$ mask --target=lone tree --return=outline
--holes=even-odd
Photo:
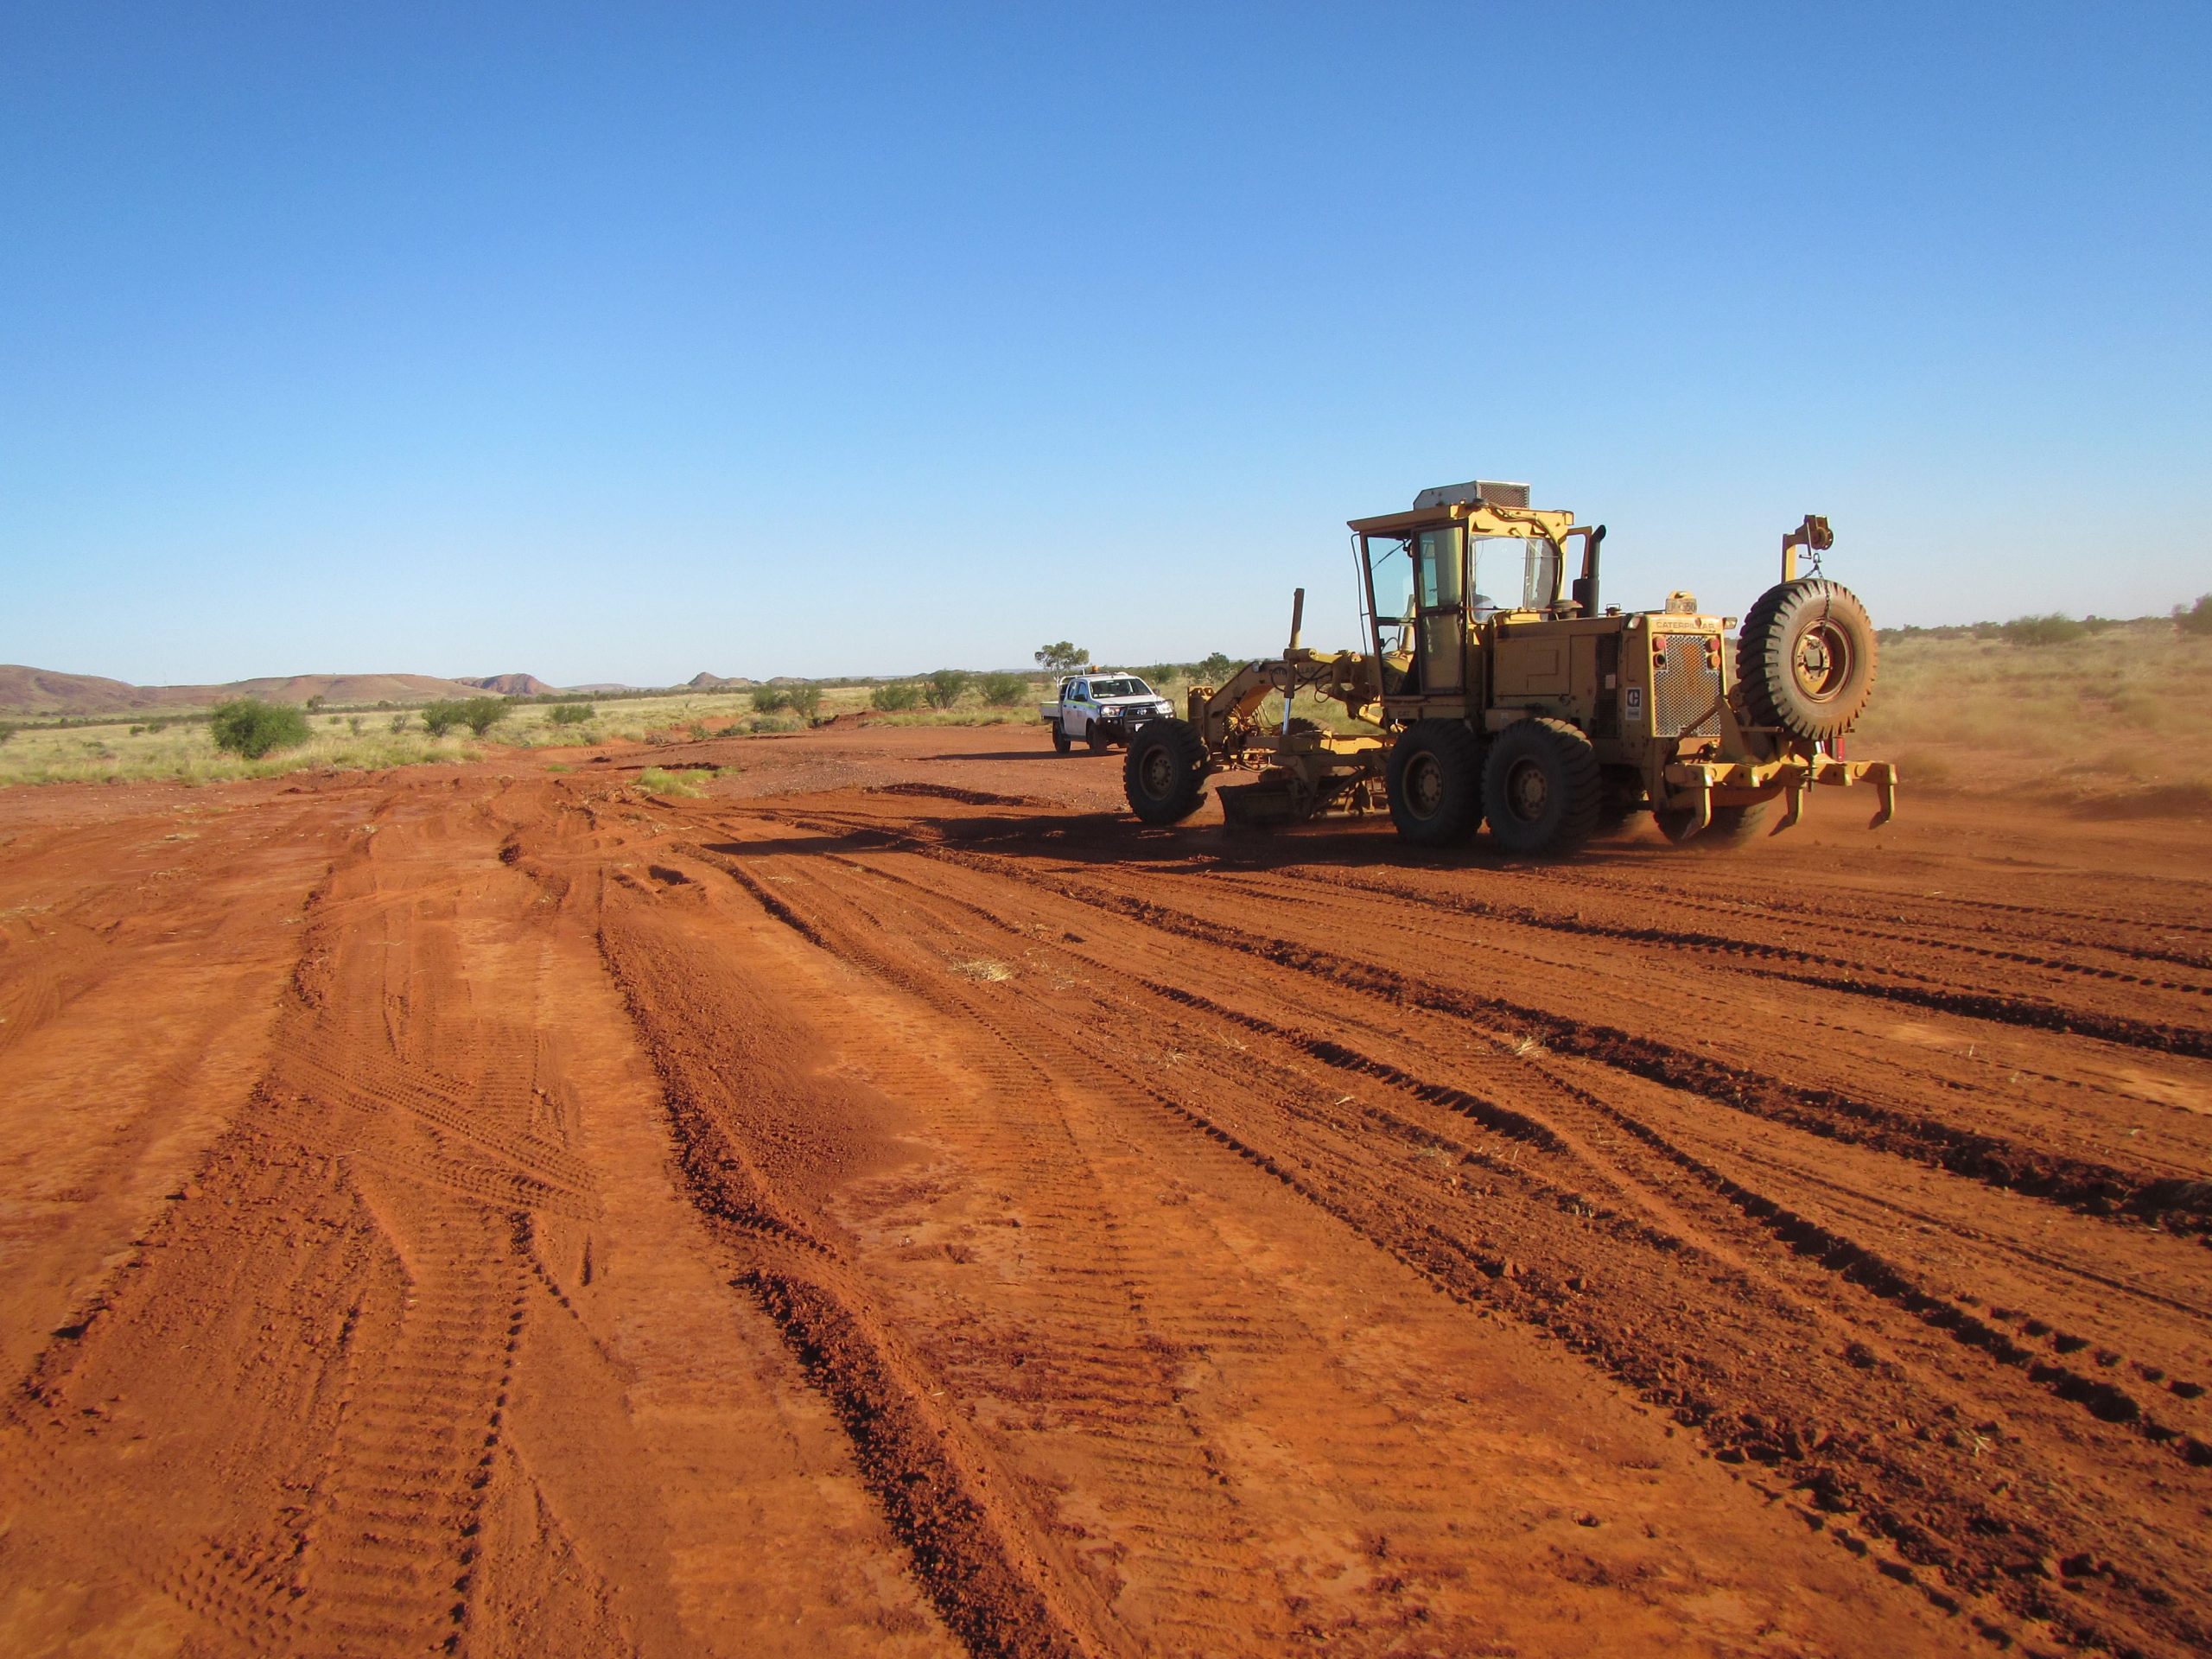
[[[1080,669],[1090,659],[1088,649],[1064,640],[1046,645],[1034,653],[1034,660],[1047,671],[1071,672]]]
[[[969,687],[971,677],[965,671],[950,668],[942,668],[929,675],[924,691],[925,697],[932,708],[941,710],[949,709],[956,704]]]
[[[217,747],[250,760],[258,760],[277,749],[296,747],[308,741],[310,734],[305,714],[296,706],[269,704],[252,698],[238,698],[218,706],[210,715],[211,734]]]
[[[1028,690],[1028,683],[1018,675],[1004,672],[990,672],[980,677],[979,688],[985,703],[995,709],[1011,706],[1021,701]]]
[[[785,695],[788,705],[794,713],[810,721],[818,716],[823,694],[819,686],[809,683],[790,687]]]

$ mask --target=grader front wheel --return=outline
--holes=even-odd
[[[1204,800],[1207,753],[1203,741],[1194,726],[1179,718],[1150,720],[1139,728],[1129,742],[1124,761],[1125,794],[1133,812],[1144,823],[1164,826],[1179,822],[1195,811]]]

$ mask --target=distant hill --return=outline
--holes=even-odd
[[[249,696],[276,702],[302,703],[316,696],[334,703],[413,702],[475,694],[480,683],[412,674],[333,674],[264,677],[219,684],[141,686],[96,676],[75,675],[20,665],[0,664],[0,712],[48,715],[90,715],[205,707],[236,696]]]
[[[536,696],[556,693],[563,689],[552,686],[527,673],[516,672],[461,679],[460,683],[505,696]]]
[[[702,671],[686,683],[686,689],[699,690],[722,689],[741,690],[750,688],[755,682],[746,677],[726,677]]]

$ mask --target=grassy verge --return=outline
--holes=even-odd
[[[0,747],[0,785],[73,782],[220,782],[311,770],[343,771],[474,760],[490,750],[587,747],[614,742],[672,744],[713,737],[801,731],[811,722],[787,710],[761,712],[748,690],[687,692],[601,702],[575,698],[565,706],[591,709],[585,720],[555,720],[556,703],[514,703],[480,742],[463,731],[433,737],[413,709],[310,714],[308,743],[249,761],[216,748],[207,721],[189,712],[120,717],[110,721],[23,722]],[[972,691],[955,708],[874,716],[898,725],[981,725],[1033,721],[1036,687],[1029,697],[1012,708],[990,708]],[[823,720],[869,709],[870,686],[824,687],[817,718]]]
[[[218,749],[205,722],[172,725],[156,732],[127,724],[22,729],[0,747],[0,785],[168,780],[199,784],[266,777],[304,770],[358,770],[470,760],[480,747],[461,737],[432,738],[418,728],[410,734],[366,729],[357,734],[343,725],[315,720],[308,743],[251,761]]]
[[[1872,706],[1850,740],[1853,755],[1897,760],[1909,786],[1982,792],[2035,791],[2082,798],[2135,795],[2212,809],[2212,640],[2182,638],[2168,621],[2123,624],[2060,643],[2024,645],[1999,639],[1909,637],[1884,643]]]

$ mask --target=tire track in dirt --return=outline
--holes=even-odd
[[[681,957],[637,912],[657,901],[610,882],[604,890],[598,936],[601,952],[664,1087],[686,1188],[741,1264],[736,1281],[775,1323],[798,1363],[830,1402],[852,1440],[858,1465],[896,1535],[906,1544],[941,1615],[976,1652],[1011,1655],[1090,1655],[1119,1650],[1090,1615],[1086,1595],[1037,1546],[1039,1529],[979,1449],[929,1402],[929,1376],[893,1338],[830,1248],[779,1194],[746,1135],[747,1113],[759,1107],[757,1091],[776,1069],[753,1065],[752,1085],[742,1101],[729,1093],[730,1058],[715,1051],[715,1020],[687,1017],[694,998]]]
[[[1395,1246],[1415,1266],[1434,1273],[1439,1265],[1434,1246],[1440,1243],[1461,1250],[1455,1238],[1438,1236],[1433,1223],[1407,1228],[1420,1242],[1406,1251],[1402,1240],[1378,1234],[1368,1217],[1392,1207],[1387,1194],[1370,1189],[1363,1204],[1347,1204],[1341,1195],[1343,1176],[1330,1184],[1339,1190],[1335,1195],[1313,1187],[1291,1170],[1293,1166],[1312,1166],[1311,1150],[1287,1148],[1276,1154],[1263,1154],[1184,1102],[1161,1096],[1141,1074],[1126,1073],[1125,1080],[1247,1158],[1252,1159],[1337,1217],[1389,1248]],[[1475,1298],[1495,1298],[1494,1281],[1508,1277],[1526,1282],[1529,1276],[1505,1257],[1479,1254],[1452,1262],[1442,1276],[1456,1292]],[[1515,1169],[1515,1177],[1535,1184],[1537,1200],[1548,1208],[1586,1222],[1604,1217],[1582,1194],[1541,1182]],[[1718,1416],[1713,1404],[1662,1384],[1650,1392],[1653,1399],[1683,1408],[1685,1421],[1706,1423]],[[1555,1137],[1522,1117],[1508,1126],[1520,1131],[1519,1138],[1556,1147]],[[1343,1125],[1309,1116],[1300,1125],[1306,1133],[1325,1127],[1341,1130]],[[1556,1328],[1554,1321],[1537,1317],[1531,1321],[1545,1329]],[[810,923],[811,935],[817,941],[824,936],[817,921]],[[1662,1236],[1662,1248],[1680,1249],[1678,1242]],[[1413,1084],[1426,1098],[1441,1091]],[[1033,1027],[1027,1039],[1033,1049],[1039,1036]],[[1580,1345],[1583,1333],[1573,1333],[1569,1344]],[[972,906],[987,922],[992,919],[988,911]],[[840,954],[850,950],[849,942],[840,940]],[[1738,1295],[1750,1287],[1738,1283],[1734,1287]],[[1188,1005],[1204,1006],[1203,1000],[1192,997]],[[1472,1097],[1457,1096],[1455,1104]],[[944,938],[938,926],[931,932]]]
[[[1721,1195],[1764,1234],[1770,1247],[1778,1246],[1795,1256],[1812,1256],[1821,1271],[1892,1304],[1923,1324],[1931,1325],[1942,1338],[1994,1359],[2002,1365],[2033,1373],[2030,1381],[2063,1396],[2079,1388],[2095,1400],[2111,1400],[2088,1379],[2069,1378],[2062,1368],[2042,1366],[2008,1349],[2005,1341],[1974,1317],[1916,1289],[1889,1262],[1719,1174],[1709,1166],[1670,1147],[1669,1153]],[[1309,1039],[1298,1045],[1305,1052],[1397,1081],[1388,1065],[1363,1067],[1341,1044],[1330,1039]],[[1923,1529],[1874,1506],[1878,1527],[1912,1547],[1923,1560],[1933,1558]],[[2047,1616],[2055,1609],[2033,1592],[2013,1599],[2035,1616]],[[1833,1508],[1844,1491],[1830,1476],[1815,1488]],[[1413,1083],[1413,1092],[1433,1102],[1440,1092],[1435,1086]],[[1775,1460],[1782,1450],[1753,1438],[1753,1450]],[[2154,1583],[2146,1586],[2146,1597],[2153,1605],[2161,1592]],[[1105,966],[1095,952],[1085,957],[1094,970]],[[1877,1476],[1894,1476],[1905,1471],[1876,1466]],[[992,920],[988,906],[973,906],[986,921]],[[1794,1442],[1795,1431],[1773,1431],[1768,1430]],[[1495,1262],[1481,1267],[1494,1271]]]
[[[1294,967],[1318,981],[1388,1001],[1462,1016],[1509,1018],[1554,1052],[1585,1054],[1623,1071],[1696,1093],[1734,1109],[1759,1113],[1816,1133],[1900,1154],[1931,1166],[2094,1215],[2118,1210],[2192,1233],[2212,1232],[2212,1183],[2181,1179],[2147,1179],[2083,1159],[2027,1150],[2005,1139],[1876,1104],[1838,1090],[1796,1085],[1605,1024],[1572,1020],[1512,1000],[1447,986],[1331,949],[1270,936],[1067,876],[1046,878],[1023,869],[1018,861],[915,840],[912,849],[934,858],[1053,892],[1192,939],[1229,946],[1249,957]]]
[[[1131,1099],[1151,1094],[1110,1056],[1055,1019],[1039,1025],[1027,1003],[1018,1039],[1006,1027],[1009,994],[987,963],[959,963],[946,957],[961,934],[941,916],[909,916],[881,891],[874,872],[839,858],[759,858],[734,845],[680,851],[735,873],[743,890],[778,893],[778,920],[817,948],[893,983],[941,1014],[940,1027],[1001,1038],[989,1050],[1062,1080],[1062,1122],[1082,1123],[1084,1116],[1067,1109],[1080,1099]],[[1434,1488],[1431,1454],[1405,1463],[1407,1446],[1364,1437],[1331,1444],[1306,1469],[1339,1471],[1324,1484],[1362,1514],[1388,1508],[1395,1490],[1411,1529],[1434,1523],[1439,1505],[1448,1514],[1454,1496]],[[1263,1299],[1191,1311],[1179,1305],[1189,1292],[1165,1294],[1154,1287],[1141,1295],[1162,1351],[1194,1357],[1202,1365],[1236,1365],[1236,1356],[1280,1356],[1284,1333],[1266,1314]],[[1134,1116],[1119,1109],[1110,1119],[1109,1137],[1145,1147],[1153,1169],[1188,1166],[1188,1122],[1170,1113]],[[986,1399],[1004,1394],[1004,1377],[950,1364],[944,1374],[957,1393]],[[1154,1270],[1151,1249],[1136,1249],[1112,1271],[1143,1287],[1166,1280],[1168,1258]],[[1116,1194],[1144,1191],[1145,1179],[1134,1171],[1081,1203],[1120,1205]],[[1078,1398],[1114,1378],[1075,1375],[1066,1379]],[[1156,1496],[1166,1470],[1152,1457],[1140,1472]],[[1128,1408],[1128,1367],[1123,1367],[1115,1418]],[[977,1179],[983,1189],[1002,1178],[1002,1166],[985,1164]],[[1033,1242],[1040,1220],[1033,1213],[1019,1238]],[[1035,1086],[1022,1086],[1020,1095],[1035,1116]],[[1240,1472],[1231,1461],[1222,1475],[1236,1490]],[[1299,1613],[1306,1583],[1284,1605]],[[1160,1624],[1148,1624],[1148,1643],[1159,1640]],[[992,1135],[1007,1138],[1007,1126],[999,1122]],[[1144,1234],[1128,1234],[1132,1249]]]
[[[2212,1031],[2172,1022],[2148,1020],[2024,993],[2001,995],[1955,988],[1935,975],[1907,969],[1892,955],[1872,960],[1761,939],[1745,939],[1693,928],[1611,922],[1583,913],[1554,913],[1522,905],[1427,893],[1385,880],[1367,880],[1332,871],[1326,886],[1382,894],[1405,906],[1586,938],[1593,937],[1658,947],[1666,952],[1718,957],[1764,979],[1843,995],[1896,1001],[1986,1020],[2065,1034],[2084,1034],[2132,1047],[2204,1058],[2212,1055]],[[2161,979],[2018,951],[1859,928],[1856,936],[1923,952],[1934,949],[2008,967],[2020,967],[2145,991],[2164,991],[2188,997],[2212,997],[2212,985]],[[1314,879],[1292,872],[1291,881],[1310,884]]]

